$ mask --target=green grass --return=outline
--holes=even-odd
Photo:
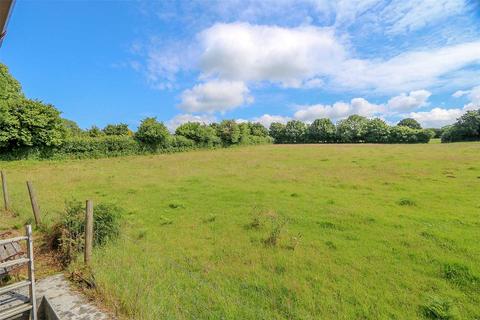
[[[122,236],[117,242],[94,252],[94,270],[100,293],[106,301],[127,318],[136,319],[463,319],[480,319],[480,143],[404,145],[275,145],[153,156],[58,162],[14,162],[1,164],[8,174],[12,202],[20,216],[10,223],[24,221],[31,216],[25,183],[28,178],[34,180],[42,210],[47,214],[47,221],[54,221],[64,205],[64,200],[73,198],[112,202],[127,209]]]

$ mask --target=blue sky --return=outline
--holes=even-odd
[[[123,122],[135,128],[143,117],[155,116],[172,128],[185,121],[217,121],[223,119],[259,121],[267,125],[274,121],[297,119],[308,122],[325,116],[336,121],[355,113],[371,117],[381,117],[391,124],[404,117],[412,117],[429,127],[439,127],[451,123],[465,111],[480,105],[480,2],[464,0],[351,0],[347,1],[309,0],[261,0],[119,1],[35,1],[17,0],[8,28],[8,34],[0,51],[0,59],[21,83],[27,96],[51,103],[62,111],[64,117],[77,121],[83,127]]]

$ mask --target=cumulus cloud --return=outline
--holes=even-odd
[[[423,112],[412,112],[409,116],[414,119],[421,123],[423,127],[440,127],[454,123],[458,117],[459,117],[466,111],[458,108],[454,109],[433,108],[432,110]]]
[[[187,112],[204,112],[208,113],[219,112],[223,112],[234,109],[240,106],[254,102],[253,101],[253,97],[249,95],[249,90],[243,81],[233,81],[215,80],[195,85],[192,89],[185,90],[181,95],[181,103],[177,106],[181,109]]]
[[[428,98],[431,96],[431,92],[424,90],[419,90],[415,91],[412,91],[408,94],[403,93],[390,99],[387,104],[388,108],[395,111],[409,111],[427,105]]]
[[[208,124],[217,121],[216,117],[206,114],[208,115],[201,115],[183,114],[179,114],[174,117],[168,121],[166,123],[167,128],[172,132],[174,132],[177,127],[184,123],[191,122],[198,122]]]
[[[336,120],[348,117],[350,115],[355,114],[370,117],[378,115],[385,110],[383,105],[372,104],[363,98],[353,98],[350,103],[341,102],[337,102],[332,105],[327,105],[319,104],[307,106],[299,106],[299,110],[294,113],[294,118],[300,120],[307,122],[312,122],[316,119],[321,118],[328,118]]]
[[[374,90],[380,92],[394,92],[400,90],[411,90],[415,88],[445,85],[461,76],[460,71],[468,65],[480,63],[480,41],[476,41],[431,49],[408,51],[387,59],[364,59],[356,58],[347,45],[340,41],[332,29],[309,26],[303,26],[291,28],[243,23],[215,24],[199,34],[201,50],[200,67],[204,78],[214,77],[234,81],[266,81],[280,84],[287,87],[307,87],[313,83],[331,89],[356,90]]]
[[[265,126],[267,128],[274,122],[285,123],[292,119],[289,117],[277,115],[264,114],[263,116],[257,117],[251,119],[252,122],[258,122]]]
[[[217,76],[224,79],[248,81],[268,81],[280,83],[284,86],[297,87],[305,81],[313,78],[317,75],[332,74],[345,57],[346,53],[343,47],[337,40],[332,29],[309,26],[304,26],[293,28],[284,28],[275,26],[253,25],[246,23],[234,23],[230,24],[217,24],[203,31],[200,35],[203,52],[200,65],[205,76]]]

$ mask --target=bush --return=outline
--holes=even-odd
[[[127,155],[139,154],[141,150],[141,145],[131,137],[125,136],[103,136],[98,138],[86,137],[75,137],[65,140],[63,144],[53,150],[52,155],[57,157],[61,156],[77,158],[92,158]]]
[[[215,146],[221,144],[221,139],[216,136],[216,130],[209,126],[196,122],[188,122],[181,125],[177,128],[175,132],[177,136],[182,136],[187,138],[201,146]]]
[[[145,118],[141,123],[135,135],[135,139],[146,146],[150,149],[155,150],[164,144],[170,135],[167,129],[164,124],[157,121],[156,118]]]
[[[103,132],[107,135],[126,136],[127,136],[131,135],[131,131],[129,129],[127,124],[121,123],[119,124],[110,124],[106,126],[103,130]]]
[[[472,111],[468,111],[458,119],[454,125],[445,127],[442,134],[441,139],[442,142],[469,141],[480,140],[480,109]]]
[[[233,120],[223,120],[223,121],[219,123],[216,127],[216,131],[217,135],[221,140],[222,144],[225,146],[229,146],[233,144],[236,144],[240,142],[241,133],[239,125]]]
[[[83,252],[85,241],[84,237],[85,229],[85,204],[79,201],[71,201],[66,204],[65,214],[60,222],[53,227],[51,234],[51,246],[58,251],[60,259],[64,264],[68,264],[74,260],[79,253]],[[123,210],[113,205],[100,203],[94,207],[94,224],[93,228],[94,232],[93,241],[93,246],[101,246],[118,237],[120,232],[120,219],[123,213]]]

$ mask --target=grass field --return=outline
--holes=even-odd
[[[480,143],[401,145],[274,145],[193,152],[168,155],[57,162],[5,162],[0,165],[7,171],[12,202],[20,216],[3,222],[3,228],[31,217],[25,182],[28,178],[34,181],[42,209],[53,222],[64,207],[64,201],[73,198],[116,203],[126,209],[122,237],[115,243],[95,252],[94,269],[99,288],[106,302],[129,319],[393,319],[440,318],[441,311],[458,319],[480,319]]]

